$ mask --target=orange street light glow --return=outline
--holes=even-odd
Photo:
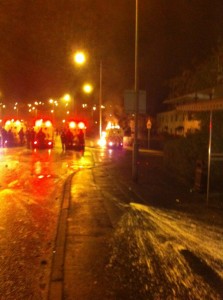
[[[83,52],[79,51],[74,54],[74,59],[75,63],[79,64],[81,65],[85,63],[86,59],[85,54]]]
[[[86,84],[83,85],[83,91],[88,94],[92,92],[93,88],[91,84],[86,83]]]

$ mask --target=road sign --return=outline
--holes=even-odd
[[[135,96],[136,98],[135,91],[133,90],[126,90],[124,93],[124,105],[126,113],[135,113]],[[139,93],[139,103],[138,112],[144,114],[146,113],[146,91],[142,90],[140,90]]]
[[[148,119],[147,124],[147,129],[151,129],[152,125],[152,123],[150,119]]]

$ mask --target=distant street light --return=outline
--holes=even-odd
[[[71,100],[71,96],[69,94],[65,94],[63,97],[63,100],[67,102],[69,102]]]
[[[28,112],[34,114],[32,115],[36,117],[34,118],[37,118],[39,110],[40,112],[42,108],[45,104],[44,102],[39,101],[35,101],[35,102],[27,104],[28,108]]]
[[[87,83],[83,85],[83,91],[88,94],[90,94],[93,90],[93,86],[91,84]]]
[[[18,103],[16,102],[14,106],[14,110],[16,110],[16,115],[18,120]]]
[[[71,100],[71,98],[70,94],[66,94],[60,99],[65,102],[65,108],[67,109],[66,114],[68,115],[70,113],[69,110],[69,104]]]
[[[53,122],[55,122],[55,106],[58,106],[58,102],[55,100],[51,99],[50,98],[49,103],[53,105],[53,110],[52,108],[51,112],[53,116]]]

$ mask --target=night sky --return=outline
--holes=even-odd
[[[125,90],[134,88],[134,56],[135,0],[0,0],[0,35],[1,39],[0,54],[0,82],[1,100],[5,102],[10,101],[27,102],[38,99],[45,100],[54,97],[61,97],[64,93],[68,92],[74,95],[80,95],[80,87],[83,81],[89,80],[95,85],[94,102],[98,96],[99,72],[99,63],[101,59],[103,66],[103,102],[121,102]],[[178,74],[185,68],[189,68],[192,64],[200,62],[208,56],[216,45],[219,39],[223,37],[223,0],[139,0],[139,88],[147,91],[149,113],[160,111],[160,104],[167,96],[168,91],[165,85],[168,80]],[[74,65],[71,54],[78,49],[84,49],[88,55],[88,60],[85,66],[81,69]]]

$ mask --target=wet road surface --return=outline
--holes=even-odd
[[[80,158],[79,154],[69,153],[61,153],[60,149],[36,151],[32,151],[24,148],[1,148],[0,151],[0,300],[31,299],[46,299],[47,297],[53,250],[58,218],[61,202],[61,193],[64,181],[70,173],[75,172],[77,162]]]
[[[61,207],[63,186],[67,177],[73,174],[76,185],[72,185],[72,203],[67,221],[68,227],[68,244],[73,242],[74,252],[67,252],[67,258],[71,264],[69,276],[64,287],[64,299],[85,299],[107,299],[222,299],[223,265],[223,227],[215,217],[215,222],[205,222],[197,215],[167,207],[162,208],[154,204],[153,195],[159,195],[161,191],[155,192],[155,183],[144,192],[142,187],[140,196],[134,193],[140,185],[131,184],[129,170],[130,165],[129,156],[125,151],[115,152],[87,148],[84,155],[71,152],[63,153],[59,149],[31,152],[25,149],[1,149],[0,164],[1,173],[0,204],[0,299],[47,299],[52,260],[54,250],[58,219]],[[156,170],[157,166],[154,157],[145,166],[144,172],[152,176],[151,170]],[[94,192],[98,195],[94,200],[90,195]],[[72,298],[72,293],[78,297]],[[72,288],[68,289],[71,282]],[[94,297],[91,290],[95,291]]]

